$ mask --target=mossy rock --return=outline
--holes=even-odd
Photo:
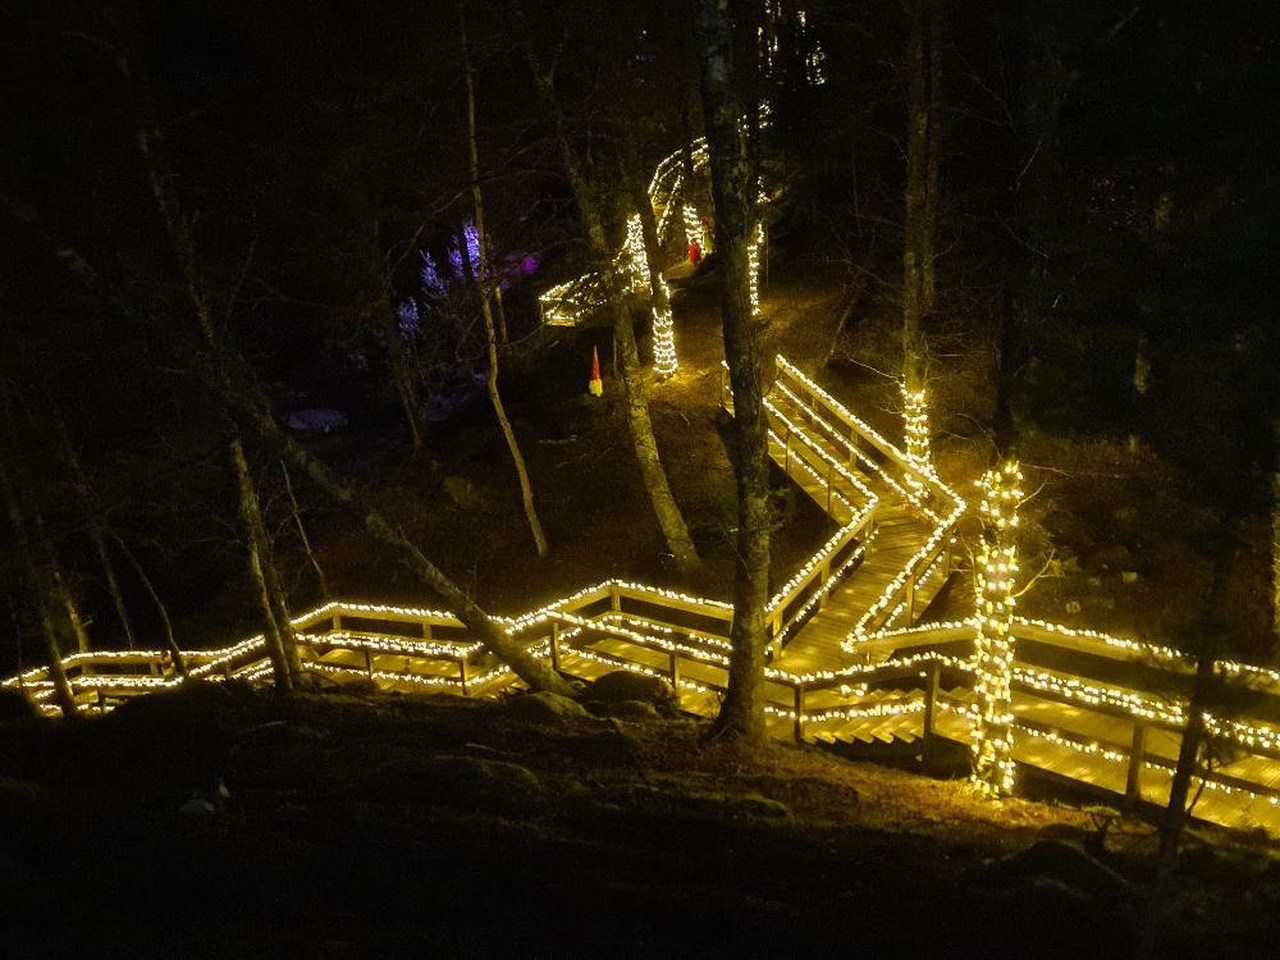
[[[596,702],[588,705],[588,709],[597,716],[608,717],[625,720],[640,721],[659,719],[660,715],[658,710],[653,703],[642,700],[623,700],[616,702]]]
[[[679,712],[677,693],[668,682],[658,678],[624,670],[620,670],[606,674],[594,681],[583,691],[582,698],[584,702],[596,704],[617,704],[628,701],[637,701],[651,704],[659,714],[670,716]]]
[[[1126,879],[1106,865],[1093,858],[1080,847],[1057,839],[1041,839],[1024,851],[986,866],[980,870],[978,879],[991,886],[1004,887],[1022,886],[1036,877],[1057,881],[1091,896],[1119,902],[1132,901],[1137,895]]]
[[[542,691],[522,695],[511,700],[507,706],[512,717],[530,722],[544,724],[559,724],[569,720],[589,716],[587,709],[573,699],[548,691]]]
[[[395,799],[438,804],[468,811],[511,812],[526,808],[540,799],[544,790],[538,777],[526,767],[511,762],[468,756],[440,755],[424,759],[406,759],[383,765],[364,783],[365,792],[376,792]]]

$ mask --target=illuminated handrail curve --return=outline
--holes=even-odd
[[[587,661],[669,678],[681,692],[718,697],[728,682],[730,603],[644,584],[611,578],[514,617],[497,618],[506,629],[562,669]],[[802,740],[824,724],[915,723],[922,734],[963,740],[974,716],[972,703],[939,690],[938,675],[967,679],[974,668],[969,655],[951,656],[937,649],[972,644],[976,623],[965,620],[860,633],[850,658],[867,657],[834,670],[803,672],[788,669],[785,654],[766,669],[766,713]],[[1155,694],[1078,674],[1034,668],[1019,662],[1014,674],[1015,759],[1112,789],[1147,796],[1166,790],[1172,759],[1147,745],[1147,731],[1179,737],[1186,718],[1186,698]],[[333,600],[292,620],[308,670],[338,681],[362,679],[404,688],[483,695],[515,680],[450,612],[429,608]],[[806,433],[800,444],[827,484],[840,484],[845,498],[865,498],[862,510],[815,553],[771,600],[769,616],[826,595],[840,574],[829,562],[851,535],[867,540],[875,495],[846,466],[857,461],[856,441],[865,440],[898,470],[906,456],[779,357],[780,387],[799,381],[788,400],[805,407],[805,420],[790,417],[788,430]],[[1280,831],[1280,788],[1271,783],[1280,764],[1280,722],[1211,713],[1205,717],[1209,736],[1242,758],[1224,769],[1199,769],[1196,780],[1220,803],[1204,815],[1225,822],[1256,822]],[[98,712],[127,697],[173,688],[180,682],[163,650],[77,652],[62,660],[81,710]],[[1014,618],[1014,636],[1107,659],[1126,660],[1162,671],[1191,672],[1189,660],[1173,648],[1047,622]],[[271,679],[264,638],[258,634],[221,649],[184,652],[193,676],[214,681]],[[1280,717],[1280,669],[1226,660],[1215,665],[1220,674],[1267,698],[1265,713]],[[963,502],[938,479],[920,472],[941,509],[921,508],[933,521],[931,543],[950,533]],[[44,666],[5,679],[0,686],[25,689],[41,710],[56,715],[53,683]],[[1121,724],[1120,737],[1081,733],[1081,716]],[[1090,779],[1059,759],[1064,753],[1085,758],[1111,774]],[[592,649],[600,636],[659,658],[659,666],[632,654]],[[874,699],[878,684],[906,690],[892,700]],[[776,637],[804,619],[804,609],[792,610]],[[932,548],[917,552],[916,572],[927,567]],[[1028,715],[1038,704],[1061,713]],[[831,438],[845,431],[847,447]]]

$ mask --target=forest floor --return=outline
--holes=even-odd
[[[1149,919],[1156,833],[1146,822],[1107,810],[1024,800],[977,802],[965,781],[942,781],[781,743],[754,749],[705,742],[703,724],[680,718],[611,719],[518,709],[528,698],[499,701],[395,697],[368,691],[276,697],[228,683],[140,699],[107,716],[72,725],[23,720],[0,723],[0,941],[12,957],[700,956],[929,955],[989,957],[1129,956]],[[1175,880],[1162,899],[1155,956],[1254,957],[1280,933],[1280,859],[1265,839],[1197,830],[1188,838]]]
[[[726,600],[733,577],[736,499],[727,446],[727,417],[719,406],[723,349],[714,275],[679,265],[671,273],[680,369],[672,379],[649,383],[650,409],[664,465],[704,561],[701,571],[682,579],[669,561],[631,449],[620,383],[611,369],[608,328],[560,331],[510,365],[500,384],[527,463],[537,506],[552,552],[537,558],[521,506],[511,461],[494,418],[485,404],[431,429],[424,457],[411,462],[385,437],[357,434],[325,440],[322,452],[360,485],[433,561],[494,613],[515,614],[614,576]],[[1026,491],[1023,534],[1024,615],[1178,645],[1197,629],[1212,567],[1196,546],[1213,518],[1194,506],[1177,469],[1144,447],[1130,448],[1127,437],[1037,430],[1028,423],[1021,438]],[[781,258],[763,291],[762,356],[782,353],[818,378],[864,419],[891,438],[901,436],[900,406],[893,371],[900,344],[898,309],[890,291],[812,258]],[[993,360],[980,332],[991,322],[977,311],[961,324],[968,338],[937,364],[931,380],[935,454],[943,480],[970,499],[991,449],[980,424],[990,420]],[[317,504],[307,511],[310,534],[334,597],[428,605],[432,602],[411,572],[353,529],[349,515]],[[774,471],[779,513],[773,541],[772,577],[780,583],[830,534],[827,518]],[[1244,547],[1233,570],[1230,604],[1266,627],[1269,530],[1263,522],[1243,531]],[[282,518],[279,551],[297,610],[321,600],[314,572]],[[203,643],[226,643],[226,623],[239,622],[253,632],[253,608],[203,613],[188,633]],[[585,392],[592,348],[600,348],[606,395],[598,400]],[[948,591],[951,606],[938,615],[966,616],[966,590]],[[976,520],[961,528],[962,547],[977,541]],[[218,623],[222,636],[205,636],[209,623]],[[1241,651],[1265,658],[1270,650]]]
[[[751,750],[703,741],[704,726],[690,719],[529,718],[511,702],[403,698],[355,691],[278,699],[231,685],[136,700],[108,717],[74,725],[0,722],[0,938],[12,956],[397,956],[797,955],[820,950],[882,957],[930,952],[979,957],[1128,956],[1151,914],[1155,833],[1144,818],[1027,799],[978,803],[967,786],[780,743]],[[323,441],[324,453],[350,472],[424,550],[496,613],[513,613],[614,575],[725,597],[732,577],[735,502],[719,401],[720,330],[713,285],[697,276],[675,283],[680,374],[651,390],[653,417],[672,485],[694,528],[706,569],[682,582],[669,567],[629,448],[618,383],[607,369],[604,399],[584,393],[592,344],[608,365],[608,331],[579,331],[539,350],[537,366],[512,370],[507,401],[525,450],[552,556],[534,556],[501,438],[486,409],[433,430],[427,456],[413,464],[359,435]],[[1179,506],[1177,477],[1151,455],[1129,453],[1122,439],[1028,436],[1030,574],[1043,573],[1021,609],[1077,625],[1153,632],[1197,613],[1191,589],[1202,577],[1184,542],[1199,520]],[[771,278],[765,297],[765,351],[786,353],[887,435],[897,436],[896,396],[867,344],[892,345],[893,305],[865,295],[840,330],[854,295],[829,270],[798,265]],[[1165,957],[1253,956],[1279,933],[1280,865],[1267,838],[1196,829],[1161,908],[1156,948]],[[432,604],[418,583],[351,532],[350,518],[312,506],[306,513],[321,562],[337,597]],[[941,473],[964,494],[983,466],[984,358],[975,353],[940,381],[935,421]],[[773,575],[782,578],[827,535],[827,519],[778,479],[780,516]],[[305,558],[286,549],[297,610],[319,598]],[[227,619],[209,610],[204,618],[228,643]],[[1027,795],[1054,796],[1054,788],[1030,780]],[[210,787],[220,777],[231,793],[224,803]],[[211,802],[180,811],[197,790]]]

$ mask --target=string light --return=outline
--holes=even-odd
[[[632,291],[643,293],[649,289],[649,268],[647,252],[644,242],[641,218],[638,213],[633,213],[628,218],[625,244],[620,259],[625,274],[630,277]]]
[[[922,504],[929,494],[924,478],[934,474],[931,450],[931,432],[929,424],[926,392],[923,388],[912,392],[904,382],[900,385],[902,393],[906,457],[912,468],[904,472],[904,481],[908,489],[908,500],[917,505]]]
[[[705,251],[706,247],[701,220],[697,210],[693,205],[686,203],[682,207],[682,214],[686,237],[686,244],[691,245],[696,243]]]
[[[673,317],[670,308],[667,306],[654,311],[653,321],[654,343],[654,369],[659,377],[670,377],[678,371],[678,360],[675,346]],[[664,293],[663,301],[669,304],[669,293]],[[665,289],[665,280],[660,278],[659,281]]]
[[[981,513],[992,535],[978,558],[979,606],[973,619],[859,633],[851,652],[881,650],[895,659],[811,672],[791,671],[783,657],[766,668],[766,681],[787,689],[824,690],[853,702],[801,710],[769,702],[768,715],[804,724],[914,714],[925,710],[920,691],[886,702],[871,684],[928,667],[971,677],[976,702],[957,705],[941,697],[935,705],[970,721],[976,758],[996,773],[984,789],[1000,796],[1012,787],[1014,732],[1116,764],[1131,762],[1124,747],[1014,718],[1013,690],[1177,732],[1187,723],[1186,703],[1011,662],[1015,636],[1055,643],[1187,671],[1186,657],[1173,648],[1013,615],[1012,582],[1017,573],[1016,553],[1008,542],[1016,528],[1021,475],[1012,463],[982,481]],[[652,619],[653,610],[692,612],[728,626],[733,607],[724,601],[612,578],[520,615],[495,619],[512,637],[532,635],[531,654],[549,657],[551,629],[561,627],[562,656],[668,679],[671,672],[588,647],[588,638],[599,633],[673,657],[727,670],[732,647],[725,635]],[[767,612],[771,620],[803,596],[806,601],[782,623],[777,640],[804,620],[842,574],[860,561],[876,529],[870,523],[878,497],[849,467],[853,462],[875,466],[831,420],[874,444],[900,465],[910,460],[779,357],[779,369],[813,400],[807,404],[780,379],[778,392],[804,411],[804,421],[785,414],[769,399],[770,413],[796,444],[795,466],[820,484],[833,484],[831,508],[851,517],[771,598]],[[470,691],[514,681],[511,669],[501,665],[463,678],[464,665],[484,649],[478,641],[363,633],[339,622],[344,618],[464,631],[466,627],[448,611],[399,605],[334,601],[292,618],[309,669],[339,678],[370,678],[386,685]],[[115,699],[177,686],[165,650],[80,652],[63,659],[82,712],[108,710]],[[945,559],[939,551],[965,504],[931,472],[920,471],[934,502],[951,501],[950,512],[933,512],[934,531],[878,602],[891,621],[905,606],[896,589],[929,579]],[[219,650],[185,652],[193,675],[217,682],[232,677],[267,683],[273,671],[261,633]],[[1263,756],[1280,753],[1280,727],[1206,713],[1205,730],[1217,740]],[[32,668],[0,682],[4,687],[25,689],[42,715],[59,715],[54,686],[46,668]],[[1203,786],[1218,795],[1280,806],[1280,791],[1253,790],[1224,774],[1203,773]],[[1217,669],[1271,695],[1280,695],[1280,669],[1226,660]],[[974,657],[948,657],[934,650],[899,657],[909,646],[974,642]],[[405,657],[402,671],[367,659],[362,667],[318,657],[321,650],[328,656]],[[722,687],[680,676],[679,690],[716,695]],[[830,561],[863,533],[868,537],[833,571]],[[1168,763],[1143,762],[1143,767],[1169,776]],[[644,614],[613,608],[632,602],[646,605]],[[100,665],[113,672],[85,673]],[[610,608],[591,613],[602,602]]]
[[[765,239],[763,223],[757,220],[753,233],[753,238],[748,247],[748,276],[749,294],[752,316],[758,316],[760,312],[759,278],[760,268],[760,258]]]
[[[1018,569],[1016,548],[1010,535],[1017,524],[1017,510],[1022,498],[1020,469],[1015,461],[1008,461],[986,472],[977,484],[982,492],[980,511],[987,525],[977,564],[979,582],[975,591],[977,631],[974,654],[976,703],[973,708],[975,720],[972,731],[973,783],[981,794],[997,798],[1011,794],[1014,786],[1012,687],[1014,645],[1010,630],[1015,602],[1012,590]]]

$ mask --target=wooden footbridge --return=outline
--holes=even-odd
[[[828,513],[835,532],[770,599],[765,693],[768,722],[775,735],[860,750],[934,751],[948,742],[966,746],[974,734],[972,622],[924,622],[930,603],[954,573],[955,528],[966,504],[931,471],[922,468],[782,357],[766,400],[770,423],[770,452],[778,468]],[[1017,620],[1013,693],[1015,759],[1022,770],[1137,801],[1164,804],[1185,721],[1191,670],[1176,651],[1048,623]],[[614,579],[502,622],[510,632],[565,674],[588,679],[619,668],[666,678],[677,688],[685,711],[713,713],[726,687],[732,608],[725,602]],[[517,680],[447,611],[333,601],[294,620],[306,668],[335,681],[373,681],[385,689],[493,696],[513,688]],[[1208,744],[1193,785],[1194,816],[1224,824],[1280,832],[1280,670],[1223,661],[1217,668],[1232,683],[1232,717],[1208,717]],[[96,651],[67,657],[63,663],[81,710],[106,711],[124,699],[178,684],[163,651]],[[237,678],[268,683],[272,674],[261,635],[225,648],[184,654],[194,677],[215,681]],[[57,714],[48,670],[39,667],[3,681],[4,686],[23,689],[48,713]]]

